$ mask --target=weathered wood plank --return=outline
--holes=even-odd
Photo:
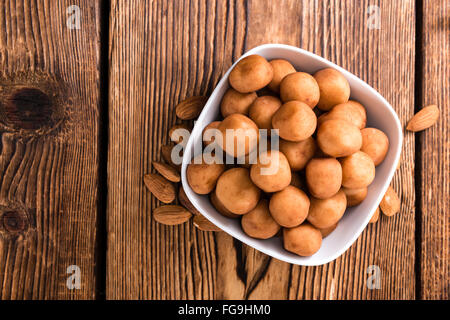
[[[78,1],[18,0],[14,1],[0,1],[0,129],[1,139],[0,170],[0,299],[95,299],[96,282],[95,269],[95,254],[97,211],[98,131],[99,107],[99,1]],[[68,277],[67,268],[73,264],[80,268],[81,289],[69,290],[66,284]],[[66,22],[68,18],[67,8],[72,5],[78,5],[81,15],[81,29],[68,29]]]
[[[446,1],[425,0],[423,5],[422,62],[422,88],[417,88],[422,90],[422,101],[417,102],[424,106],[430,104],[437,104],[441,112],[438,124],[423,132],[419,133],[421,149],[421,162],[418,166],[421,170],[421,197],[420,201],[422,214],[421,251],[421,277],[420,290],[422,299],[431,299],[448,300],[450,296],[450,262],[449,244],[450,234],[449,225],[450,163],[449,109],[448,102],[450,98],[450,3]]]
[[[107,297],[160,299],[173,298],[205,299],[220,298],[228,299],[257,298],[277,299],[348,298],[415,298],[414,249],[414,137],[406,137],[401,174],[394,179],[394,185],[401,193],[403,205],[401,214],[391,219],[382,218],[378,224],[369,227],[347,253],[329,265],[313,268],[297,267],[271,259],[222,233],[210,234],[197,231],[189,224],[177,227],[160,226],[151,220],[151,209],[158,204],[143,187],[142,175],[151,170],[151,161],[160,159],[160,146],[168,142],[167,131],[175,121],[173,109],[178,101],[190,95],[210,93],[226,69],[244,52],[259,44],[273,42],[292,44],[316,53],[348,69],[376,88],[393,104],[403,122],[413,114],[414,84],[414,1],[389,2],[363,1],[185,1],[174,2],[156,1],[112,1],[111,36],[110,131],[108,173],[108,262]],[[381,290],[369,290],[366,285],[368,265],[378,265],[382,270]],[[369,15],[366,10],[372,3],[381,7],[381,30],[369,29],[366,25]]]

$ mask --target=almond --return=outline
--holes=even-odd
[[[389,186],[380,204],[381,211],[387,216],[392,216],[400,211],[400,200],[397,194],[394,189],[390,186]]]
[[[203,108],[207,101],[207,97],[203,96],[194,96],[189,98],[188,98],[177,105],[175,109],[177,117],[183,120],[191,120],[197,118],[200,114]]]
[[[162,202],[167,203],[172,202],[175,198],[176,194],[176,190],[174,185],[169,181],[164,178],[158,174],[145,174],[144,177],[144,184],[155,197]]]
[[[182,186],[179,188],[178,199],[179,201],[182,206],[183,206],[193,214],[196,215],[200,215],[200,213],[193,205],[188,198]]]
[[[191,218],[192,214],[187,210],[181,206],[175,205],[165,205],[157,208],[153,210],[153,218],[159,223],[166,225],[176,225],[181,224],[187,221]]]
[[[202,215],[196,215],[195,217],[194,215],[193,223],[199,230],[204,231],[221,231],[221,229],[219,228],[207,219]]]
[[[406,129],[413,132],[416,132],[427,129],[436,123],[439,117],[439,110],[436,105],[430,105],[425,107],[418,112],[413,117],[409,122]]]
[[[179,129],[183,129],[189,131],[189,133],[190,133],[192,129],[189,125],[185,124],[177,124],[173,126],[172,127],[169,131],[169,137],[173,142],[177,143],[177,144],[182,142],[183,140],[183,136],[180,134],[183,132],[178,132],[174,135],[175,131]]]
[[[181,165],[174,164],[171,158],[171,154],[172,152],[173,146],[169,145],[163,145],[161,148],[161,154],[163,159],[169,164],[173,167],[179,172],[181,171]]]
[[[172,182],[179,182],[180,180],[180,175],[177,170],[173,167],[167,164],[160,162],[153,161],[153,166],[163,177]]]
[[[379,219],[380,212],[380,208],[378,207],[377,207],[370,220],[369,223],[376,223]]]

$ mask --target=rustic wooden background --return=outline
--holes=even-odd
[[[45,0],[0,0],[0,299],[395,299],[450,299],[449,236],[449,115],[447,102],[450,97],[450,2],[437,0],[362,1],[228,0],[131,1]],[[177,102],[188,96],[210,93],[224,72],[244,52],[262,43],[286,43],[306,49],[334,62],[355,74],[379,91],[395,108],[403,124],[424,104],[437,103],[442,111],[437,126],[419,134],[405,133],[401,165],[392,182],[402,201],[401,213],[369,226],[351,248],[335,261],[321,267],[299,267],[278,261],[256,251],[222,233],[204,233],[189,224],[175,227],[161,226],[151,219],[151,209],[159,204],[143,187],[142,175],[152,170],[151,161],[160,158],[160,146],[168,142],[167,131],[176,120],[173,110]],[[371,290],[366,286],[368,265],[378,265],[381,269],[381,289]],[[81,270],[81,289],[69,290],[66,285],[67,268],[76,264]],[[66,26],[69,5],[80,6],[81,29],[70,30]],[[380,8],[381,29],[368,29],[372,4]],[[32,109],[11,120],[8,112],[21,111],[22,104],[32,104]],[[14,92],[22,93],[22,98],[10,98]],[[40,89],[39,96],[26,88]]]

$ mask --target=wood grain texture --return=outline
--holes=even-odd
[[[418,101],[423,106],[430,104],[437,104],[440,110],[440,118],[435,126],[419,133],[421,149],[421,197],[420,201],[422,214],[421,253],[421,298],[448,300],[450,296],[450,255],[449,250],[450,230],[449,215],[450,205],[449,201],[450,187],[450,139],[448,126],[449,122],[450,76],[450,3],[446,1],[435,1],[425,0],[423,6],[422,61],[422,89],[422,101]]]
[[[377,224],[369,226],[353,246],[336,261],[321,267],[300,267],[287,264],[268,257],[222,233],[206,233],[196,230],[191,223],[176,227],[160,226],[151,219],[151,210],[159,204],[144,188],[141,177],[152,170],[150,162],[160,159],[160,146],[168,142],[168,129],[175,123],[174,106],[185,97],[210,93],[228,67],[244,52],[260,44],[274,42],[295,45],[320,55],[351,71],[379,91],[395,108],[404,124],[414,111],[414,39],[415,34],[414,1],[249,1],[117,1],[112,1],[110,40],[111,63],[110,98],[110,132],[108,158],[108,209],[107,298],[154,299],[410,299],[415,297],[414,244],[414,143],[414,136],[405,137],[402,166],[393,183],[402,198],[402,212],[391,219],[384,217]],[[378,265],[381,270],[381,289],[369,290],[366,285],[368,265]],[[369,15],[367,11],[370,4],[381,7],[381,30],[369,29],[366,25]]]
[[[95,271],[95,254],[97,211],[97,198],[99,90],[99,2],[93,1],[10,0],[0,2],[0,133],[1,137],[0,176],[0,299],[95,299],[96,282]],[[78,5],[82,13],[81,30],[71,30],[66,27],[67,9],[71,5]],[[81,289],[69,290],[66,284],[67,268],[72,265],[79,266],[81,273]]]

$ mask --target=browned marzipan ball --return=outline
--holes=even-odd
[[[199,155],[188,165],[186,173],[187,179],[190,186],[196,194],[208,194],[213,190],[220,175],[224,172],[225,168],[225,164],[216,163],[206,164],[203,158],[203,154]],[[197,161],[202,163],[197,164]]]
[[[286,60],[282,59],[276,59],[269,62],[272,66],[273,70],[273,78],[271,82],[269,83],[268,87],[273,91],[278,93],[280,89],[280,84],[284,77],[288,75],[288,74],[295,73],[296,71],[292,64]]]
[[[389,140],[385,133],[378,129],[374,128],[366,128],[361,130],[362,138],[362,145],[361,150],[367,154],[371,157],[375,165],[376,166],[382,163],[385,158],[389,148]]]
[[[250,178],[249,170],[244,168],[233,168],[224,172],[218,179],[216,187],[216,194],[218,199],[226,209],[235,214],[242,215],[247,213],[255,207],[259,201],[260,195],[260,191],[253,183]]]
[[[338,104],[344,103],[348,101],[350,96],[350,86],[348,82],[344,76],[338,71],[334,69],[330,68],[325,68],[315,73],[314,76],[315,80],[316,80],[320,90],[320,98],[317,106],[322,110],[328,111],[334,106]]]
[[[305,140],[313,134],[316,128],[317,118],[315,114],[309,106],[302,102],[298,101],[291,101],[283,104],[273,116],[272,119],[272,127],[279,130],[279,136],[283,139],[296,142]]]
[[[290,184],[291,180],[291,172],[288,161],[282,153],[276,150],[270,150],[263,152],[259,155],[257,163],[251,166],[250,175],[253,182],[261,189],[266,192],[276,192],[282,190]]]
[[[280,97],[283,102],[293,101],[294,100],[303,102],[311,108],[315,107],[319,101],[320,93],[318,85],[315,79],[310,74],[303,72],[298,72],[287,75],[283,80],[280,85]]]
[[[318,125],[320,126],[324,121],[334,119],[338,119],[347,121],[358,127],[359,129],[363,129],[366,125],[367,118],[365,109],[360,103],[355,101],[349,100],[348,102],[336,105],[327,113],[323,115],[318,118]]]
[[[226,217],[231,218],[237,218],[241,216],[239,215],[234,214],[226,208],[225,207],[219,200],[217,197],[215,189],[214,191],[210,193],[210,199],[212,204],[219,213]]]
[[[248,115],[248,111],[250,106],[255,100],[257,98],[257,94],[255,92],[245,93],[241,93],[237,91],[232,88],[229,88],[222,98],[221,104],[220,109],[221,107],[221,113],[224,118],[232,114],[237,113]]]
[[[366,153],[359,151],[351,155],[340,159],[343,175],[342,184],[344,187],[354,189],[367,187],[371,184],[375,177],[375,166],[373,161]]]
[[[269,209],[268,200],[264,199],[261,199],[256,207],[248,213],[243,216],[241,222],[242,227],[245,233],[251,237],[261,239],[268,239],[276,235],[280,229],[280,227],[272,217],[270,214]]]
[[[207,133],[210,135],[208,139],[206,139],[205,133],[209,130],[218,129],[221,122],[222,121],[213,121],[204,128],[202,134],[204,144],[207,146],[214,142],[215,138],[213,134],[214,132],[212,131]]]
[[[347,201],[347,205],[348,207],[352,207],[358,205],[363,202],[367,195],[368,191],[367,187],[359,188],[355,189],[351,189],[343,187],[342,189],[346,195]]]
[[[316,227],[321,229],[330,227],[339,221],[342,217],[346,209],[346,197],[344,192],[341,190],[332,197],[327,199],[317,199],[312,197],[310,200],[311,203],[307,219],[310,223]]]
[[[332,225],[332,226],[327,228],[319,229],[322,235],[322,238],[325,238],[326,237],[333,232],[336,228],[338,224],[337,222],[336,224]]]
[[[331,197],[337,193],[341,187],[342,179],[342,169],[339,161],[333,158],[320,158],[318,159],[313,159],[306,165],[306,179],[309,191],[312,196],[319,199],[326,199]]]
[[[309,223],[305,223],[301,225],[293,228],[287,228],[283,229],[283,239],[284,247],[286,250],[301,256],[311,256],[319,250],[321,246],[322,242],[322,236],[320,231]]]
[[[280,225],[284,227],[294,227],[299,225],[304,222],[308,214],[310,203],[308,196],[301,190],[293,186],[289,186],[284,189],[273,194],[270,200],[269,207],[270,212],[275,221]]]
[[[241,157],[247,154],[257,146],[259,138],[259,133],[257,125],[252,120],[246,116],[241,114],[232,114],[224,119],[219,126],[219,129],[222,134],[222,141],[218,143],[226,153],[234,157]],[[227,130],[232,130],[230,136],[227,136]]]
[[[322,123],[317,132],[317,141],[318,145],[323,152],[333,157],[344,157],[352,154],[360,150],[362,143],[361,131],[355,125],[343,120],[329,120]]]
[[[258,55],[249,55],[238,62],[230,73],[229,80],[230,85],[236,90],[242,93],[247,93],[257,91],[263,88],[270,83],[273,77],[273,69],[270,63],[264,58]]]
[[[304,169],[309,160],[312,159],[317,149],[315,140],[311,137],[299,142],[293,142],[281,139],[280,138],[279,145],[279,149],[286,157],[292,170],[296,171]]]
[[[256,124],[260,129],[267,129],[268,137],[270,134],[270,130],[272,127],[272,118],[275,112],[280,108],[282,104],[280,100],[276,97],[270,96],[261,96],[256,99],[252,104],[249,109],[249,116]]]

